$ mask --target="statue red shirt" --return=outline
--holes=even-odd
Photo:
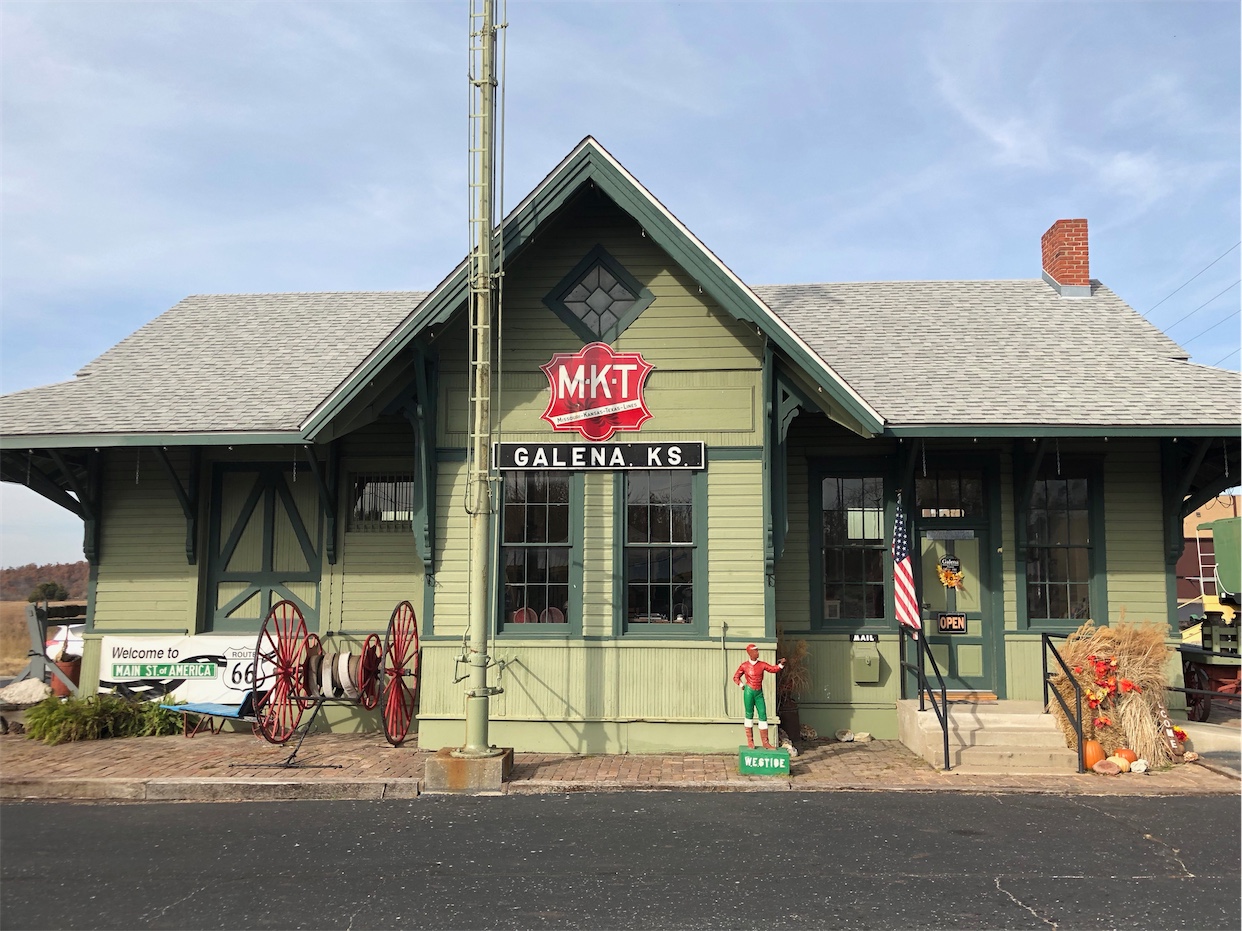
[[[739,686],[744,675],[747,686],[755,690],[762,690],[764,672],[779,673],[783,671],[782,667],[770,664],[762,660],[748,660],[742,662],[734,673],[732,681]]]

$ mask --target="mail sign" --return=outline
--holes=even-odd
[[[604,342],[589,343],[576,353],[556,353],[550,362],[540,367],[549,378],[550,400],[542,418],[557,431],[577,431],[587,440],[606,441],[617,431],[637,431],[652,415],[644,401],[643,390],[647,377],[654,367],[646,362],[639,353],[615,352]]]

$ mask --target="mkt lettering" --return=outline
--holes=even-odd
[[[589,343],[576,353],[556,353],[550,361],[541,367],[549,381],[549,403],[542,417],[556,431],[576,431],[590,441],[606,441],[617,431],[635,431],[652,416],[643,399],[644,384],[653,367],[643,359],[640,353],[618,353],[605,343]]]

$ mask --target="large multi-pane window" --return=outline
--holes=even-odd
[[[885,537],[883,480],[878,477],[829,477],[822,480],[823,617],[825,621],[879,619],[885,617],[885,555],[887,548]]]
[[[627,625],[670,624],[692,624],[694,617],[694,561],[696,544],[694,533],[693,474],[685,471],[634,471],[626,474],[625,568]]]
[[[570,473],[510,470],[504,473],[503,549],[504,579],[503,623],[567,624],[569,619],[570,565]]]
[[[1026,588],[1028,617],[1032,620],[1061,619],[1084,619],[1092,616],[1090,585],[1092,545],[1088,479],[1084,477],[1049,476],[1040,477],[1035,483],[1027,518]]]

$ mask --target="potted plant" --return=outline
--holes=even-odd
[[[806,640],[790,640],[778,631],[777,642],[777,657],[785,659],[785,668],[776,678],[777,713],[780,718],[782,728],[793,742],[800,740],[801,732],[798,700],[803,691],[810,685],[809,652]]]

